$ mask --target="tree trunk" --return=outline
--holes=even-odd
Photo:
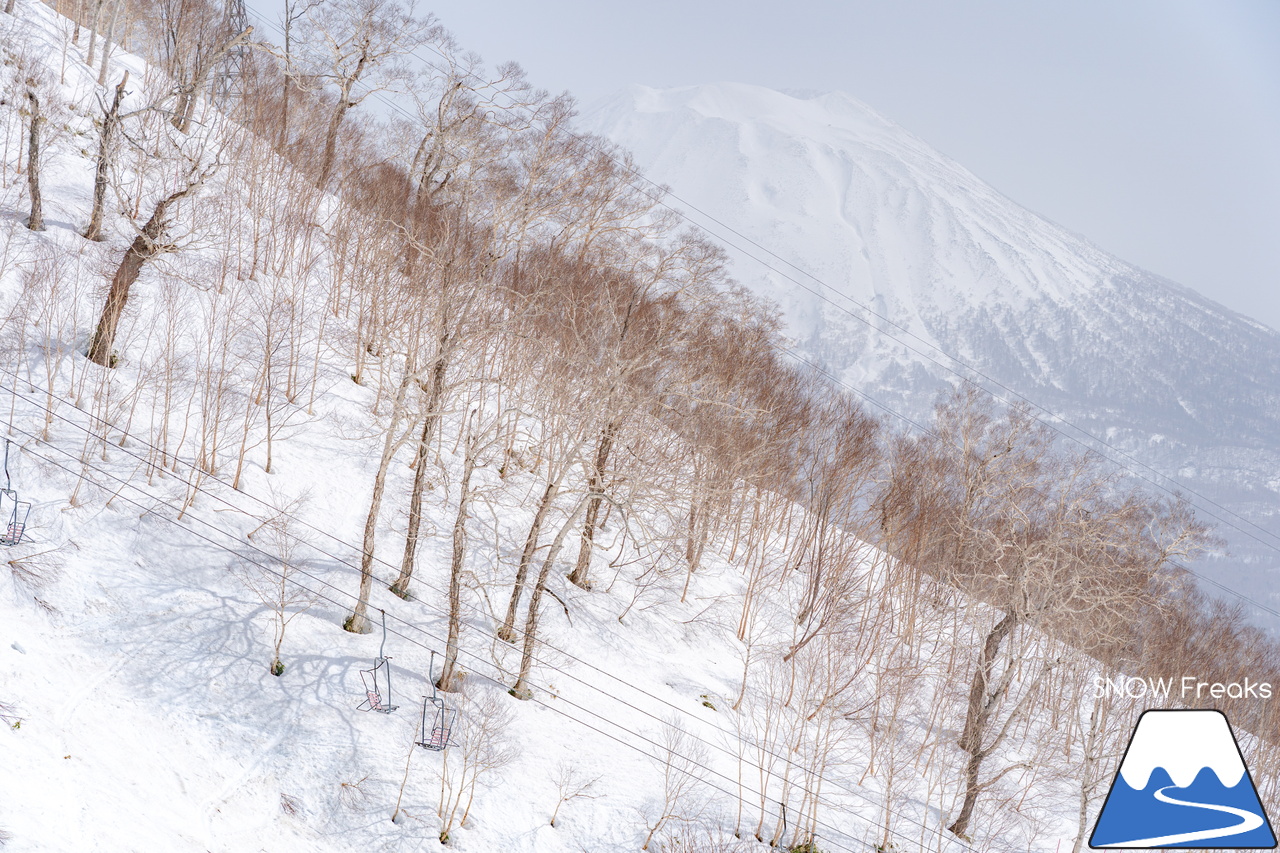
[[[584,589],[590,589],[589,574],[590,562],[597,525],[598,512],[603,501],[605,473],[612,444],[621,425],[616,421],[611,421],[603,430],[589,480],[589,496],[579,552],[574,570],[568,577],[569,581]]]
[[[537,543],[542,525],[558,491],[560,478],[548,483],[539,503],[522,552],[505,620],[496,635],[502,640],[511,643],[515,641],[514,623],[520,598],[527,578],[527,573],[537,547]]]
[[[35,93],[29,91],[27,95],[31,108],[27,173],[31,202],[31,210],[27,225],[31,231],[44,231],[42,208],[42,200],[39,181],[40,163],[40,141],[41,131],[46,119],[40,113],[39,100]]]
[[[1080,853],[1088,833],[1088,813],[1092,793],[1097,783],[1094,777],[1098,756],[1099,742],[1102,738],[1103,718],[1106,712],[1102,708],[1102,700],[1095,697],[1091,711],[1089,727],[1083,748],[1083,753],[1077,822],[1078,829],[1071,853]]]
[[[94,7],[94,12],[92,22],[90,26],[90,33],[89,42],[86,55],[86,65],[91,67],[94,63],[98,27],[100,22],[103,0],[96,0]]]
[[[404,377],[401,382],[393,408],[391,422],[387,430],[378,470],[376,474],[370,506],[363,534],[360,586],[355,607],[343,626],[345,630],[355,633],[369,633],[371,629],[367,615],[369,597],[371,592],[378,517],[385,488],[388,469],[397,447],[395,435],[408,390],[413,380],[413,372],[410,365],[406,365]]]
[[[105,86],[107,77],[109,59],[112,41],[115,37],[115,31],[120,12],[125,0],[117,0],[113,7],[106,34],[103,40],[99,77],[97,82],[99,86]]]
[[[287,148],[289,136],[290,89],[292,85],[292,76],[286,72],[282,88],[282,100],[279,139],[277,150],[283,153]],[[286,62],[286,68],[290,67],[288,39],[288,34],[286,30],[286,46],[285,50]]]
[[[324,187],[327,183],[332,170],[336,149],[336,138],[347,108],[344,101],[338,105],[332,118],[327,133],[322,157],[319,181],[319,186]]]
[[[987,635],[977,663],[968,699],[965,724],[959,740],[959,747],[969,755],[964,774],[965,794],[960,813],[948,829],[960,838],[967,839],[967,828],[980,792],[979,775],[982,763],[987,754],[982,747],[982,742],[1000,696],[989,692],[994,666],[1003,642],[1017,624],[1017,619],[1013,612],[1007,612]]]
[[[115,128],[119,120],[119,114],[125,87],[130,76],[127,69],[116,89],[112,104],[104,116],[95,175],[92,210],[90,222],[84,234],[85,239],[98,241],[102,239],[102,222],[111,161],[111,146]]]
[[[199,60],[191,70],[190,79],[181,83],[177,103],[169,122],[182,133],[189,133],[199,95],[211,74],[230,52],[251,38],[254,28],[250,26],[240,33],[231,37],[226,43],[209,54],[207,58]]]
[[[4,10],[6,14],[14,15],[15,0],[7,0],[7,2]]]
[[[539,621],[540,606],[550,571],[559,553],[568,532],[574,525],[578,510],[582,508],[584,502],[580,502],[553,541],[543,562],[529,602],[524,630],[524,638],[520,668],[516,683],[509,692],[516,698],[526,700],[532,697],[532,692],[526,683],[531,669]]]
[[[451,568],[449,594],[449,618],[444,665],[437,686],[442,691],[452,691],[458,651],[461,617],[461,580],[466,544],[466,522],[470,493],[470,482],[475,464],[474,448],[468,447],[460,488],[459,506],[453,527]]]
[[[326,134],[325,144],[321,164],[319,185],[322,189],[329,179],[335,160],[337,136],[346,113],[355,103],[350,100],[350,94],[354,87],[358,83],[368,61],[368,53],[362,53],[351,75],[343,80],[338,100]]]
[[[705,475],[697,470],[699,464],[695,462],[695,473],[691,493],[686,539],[685,558],[687,570],[680,600],[682,604],[686,599],[692,577],[699,567],[708,535],[709,527],[706,516],[708,499],[704,491],[706,484],[704,479]]]
[[[448,364],[444,355],[440,355],[433,366],[425,419],[416,454],[415,473],[411,491],[406,542],[400,572],[395,582],[391,585],[390,590],[402,598],[408,598],[409,585],[413,575],[420,529],[422,496],[425,489],[427,461],[430,444],[440,417],[440,406]]]
[[[198,93],[196,86],[192,86],[191,90],[183,92],[179,105],[175,111],[173,123],[182,133],[189,133],[192,120],[197,101]]]
[[[158,201],[150,217],[127,251],[113,277],[107,300],[87,353],[88,359],[105,367],[114,367],[113,349],[119,321],[129,297],[130,289],[147,261],[164,251],[164,247],[159,242],[168,227],[168,219],[172,206],[180,199],[195,191],[201,181],[193,181],[185,187]]]

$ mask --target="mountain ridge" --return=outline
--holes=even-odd
[[[1237,557],[1219,566],[1227,580],[1260,579],[1253,566],[1280,571],[1280,480],[1274,474],[1280,451],[1280,331],[1106,252],[1093,243],[1018,205],[955,161],[851,96],[829,93],[802,99],[748,84],[719,84],[661,90],[635,85],[583,113],[582,125],[629,148],[651,179],[673,187],[676,203],[694,207],[690,218],[727,242],[735,276],[752,291],[778,304],[795,348],[838,378],[908,418],[926,417],[938,390],[962,375],[1007,398],[1011,391],[1091,435],[1100,452],[1130,454],[1205,499],[1200,508],[1229,521],[1231,512],[1268,527],[1266,547],[1243,535],[1229,537]],[[783,259],[765,266],[750,258],[762,249]],[[753,243],[725,234],[729,227]]]

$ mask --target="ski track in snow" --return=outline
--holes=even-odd
[[[1235,807],[1178,800],[1165,794],[1165,790],[1176,789],[1178,785],[1171,785],[1154,791],[1155,799],[1170,804],[1203,809],[1232,814],[1242,819],[1241,823],[1234,826],[1147,838],[1105,845],[1109,847],[1140,848],[1165,846],[1190,842],[1224,838],[1248,832],[1263,825],[1263,819],[1257,814]]]

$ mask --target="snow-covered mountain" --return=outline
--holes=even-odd
[[[1190,786],[1202,769],[1209,768],[1224,787],[1235,787],[1246,773],[1246,769],[1233,738],[1225,715],[1216,711],[1191,710],[1187,711],[1150,711],[1139,724],[1119,772],[1132,789],[1141,790],[1145,789],[1154,770],[1162,766],[1169,774],[1173,783],[1182,788]]]
[[[1064,433],[1126,464],[1154,483],[1193,492],[1201,514],[1228,540],[1231,554],[1205,569],[1236,588],[1275,590],[1280,557],[1280,332],[1106,253],[1087,240],[1017,205],[951,159],[844,93],[793,95],[737,83],[662,90],[634,86],[587,111],[581,124],[631,149],[650,178],[672,187],[676,205],[730,246],[738,280],[781,305],[788,333],[803,353],[884,405],[913,417],[927,413],[941,383],[966,375],[1011,400],[1016,392],[1058,416]]]

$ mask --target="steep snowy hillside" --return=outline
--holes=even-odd
[[[1140,644],[1142,674],[1241,668],[1270,647],[1162,591],[1164,540],[1198,537],[1151,502],[1103,495],[1110,481],[1053,450],[1017,416],[959,397],[936,431],[963,439],[981,465],[954,464],[950,440],[891,453],[875,421],[839,395],[813,406],[810,377],[778,363],[773,324],[725,286],[717,254],[658,220],[618,166],[565,139],[556,101],[534,122],[465,93],[473,58],[429,81],[413,123],[384,127],[332,92],[280,89],[287,66],[213,81],[177,79],[211,43],[234,47],[242,36],[216,6],[188,1],[210,26],[182,34],[158,1],[123,4],[130,44],[95,37],[40,0],[16,0],[0,21],[0,422],[7,460],[0,504],[0,846],[5,853],[387,851],[682,853],[1001,853],[1081,850],[1133,725],[1147,703],[1202,700],[1100,692]],[[1263,802],[1280,802],[1280,749],[1254,735],[1280,730],[1279,712],[1242,692],[1232,713]],[[910,304],[921,334],[933,334],[970,302],[923,287]],[[367,24],[367,5],[324,4],[339,15],[309,37],[319,50]],[[855,529],[836,511],[866,495],[883,496]],[[1044,299],[1029,283],[1009,305],[1027,323]],[[1063,248],[1035,261],[1062,274],[1087,267]],[[1181,635],[1147,619],[1168,604]],[[862,133],[893,135],[890,126],[864,115]]]
[[[553,434],[548,368],[520,399],[510,383],[501,410],[524,419],[504,443],[471,440],[492,415],[495,380],[466,374],[440,406],[447,414],[419,471],[428,470],[414,585],[404,599],[388,591],[409,520],[400,500],[365,525],[378,471],[400,499],[416,479],[407,449],[393,460],[396,404],[413,384],[402,359],[360,338],[376,300],[395,293],[385,272],[365,293],[357,264],[341,268],[342,251],[367,250],[381,232],[205,103],[191,134],[176,129],[163,75],[121,49],[107,55],[105,80],[132,71],[129,135],[99,241],[86,240],[100,111],[112,92],[86,60],[87,37],[45,4],[22,0],[0,18],[0,387],[9,464],[0,570],[0,845],[6,853],[391,850],[528,851],[855,851],[869,848],[971,850],[945,827],[963,794],[954,718],[965,696],[944,650],[971,648],[988,615],[980,604],[889,582],[890,563],[841,531],[848,583],[818,631],[793,615],[813,584],[791,559],[805,514],[771,499],[779,530],[708,549],[695,576],[670,532],[682,522],[680,500],[645,497],[601,527],[594,591],[567,582],[544,535],[540,629],[523,620],[514,646],[496,636],[539,493]],[[981,850],[1053,850],[1081,834],[1059,752],[1031,760],[1039,739],[1005,749],[1020,763],[977,808]],[[184,196],[170,249],[137,278],[107,366],[85,358],[112,272],[138,238],[141,218],[183,178],[187,157],[157,158],[155,150],[224,155],[198,195]],[[451,645],[459,666],[447,750],[418,749],[415,740],[442,745],[423,697]],[[367,554],[371,613],[386,612],[387,636],[344,632]],[[576,528],[581,475],[539,509],[560,532]],[[48,118],[37,174],[26,156],[31,114],[18,106],[38,100]],[[42,176],[45,228],[29,229],[33,173]],[[1013,813],[1021,787],[1035,786],[1047,805]],[[375,657],[387,656],[383,682],[369,682]],[[338,249],[351,221],[371,228]],[[371,691],[396,713],[367,713]],[[15,495],[31,509],[9,526]],[[902,642],[909,629],[928,633],[933,643]],[[390,270],[404,267],[402,246],[392,243]],[[856,619],[864,645],[843,642]],[[406,310],[395,331],[415,332]],[[931,614],[905,618],[924,599]],[[360,543],[371,528],[379,551]]]
[[[1082,238],[1018,206],[956,163],[864,105],[840,92],[801,97],[736,83],[666,90],[633,87],[588,111],[582,125],[631,149],[650,178],[669,185],[692,218],[732,245],[736,277],[783,308],[787,330],[805,354],[877,400],[914,417],[928,411],[940,383],[970,376],[1010,400],[1014,391],[1113,446],[1111,450],[1067,425],[1063,430],[1135,468],[1156,483],[1195,491],[1202,516],[1219,523],[1234,555],[1212,566],[1213,575],[1238,587],[1275,590],[1280,523],[1280,333],[1101,251]]]

